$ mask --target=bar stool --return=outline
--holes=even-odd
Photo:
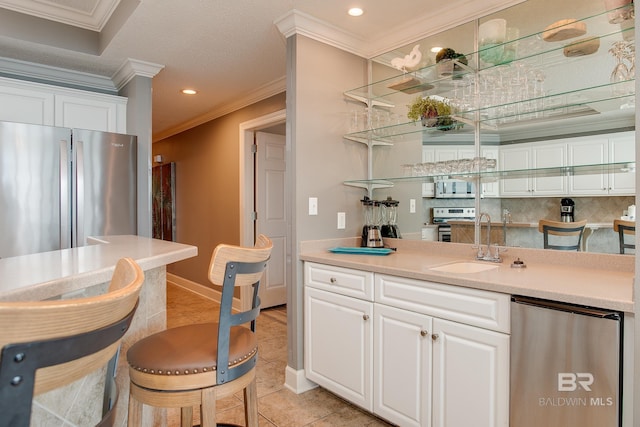
[[[130,376],[129,417],[128,426],[134,427],[142,425],[143,404],[159,407],[181,408],[181,427],[192,427],[193,406],[200,406],[201,427],[216,426],[216,400],[243,390],[246,426],[258,427],[257,393],[255,375],[258,347],[255,331],[255,320],[259,314],[260,302],[258,295],[259,284],[273,246],[271,240],[260,234],[254,247],[250,248],[221,244],[216,247],[211,258],[208,277],[213,284],[222,284],[219,322],[193,324],[166,330],[147,337],[133,345],[127,353]],[[254,286],[251,309],[238,313],[232,313],[232,305],[235,286]]]
[[[118,349],[122,338],[129,327],[137,307],[138,298],[145,274],[131,258],[122,258],[116,265],[107,293],[92,297],[42,301],[0,302],[0,427],[28,427],[30,423],[33,396],[67,385],[108,364],[101,425],[111,425],[113,421],[113,412],[117,399],[114,374]]]
[[[635,236],[635,221],[631,221],[618,219],[615,219],[613,225],[613,230],[619,234],[619,248],[620,254],[625,254],[627,249],[631,249],[635,250],[635,243],[625,243],[625,235],[631,235]]]
[[[587,220],[572,222],[562,222],[543,219],[539,221],[539,231],[543,233],[543,243],[545,249],[565,250],[570,251],[572,250],[581,251],[581,242]],[[574,244],[565,244],[549,243],[549,235],[564,237],[573,236],[577,236],[577,242]]]

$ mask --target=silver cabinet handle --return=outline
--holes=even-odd
[[[439,335],[437,334],[433,334],[432,336],[432,340],[435,341],[437,341],[439,337]]]
[[[363,316],[363,320],[367,321],[368,319],[369,321],[369,315],[365,314]]]
[[[420,333],[421,336],[424,337],[428,335],[428,331],[425,330],[421,330]]]
[[[330,283],[333,284],[334,284],[338,281],[337,280],[335,277],[331,277],[330,279]]]

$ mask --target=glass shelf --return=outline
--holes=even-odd
[[[423,146],[448,144],[481,146],[484,139],[512,142],[545,138],[556,138],[577,133],[635,128],[635,75],[612,80],[616,59],[612,48],[624,43],[626,49],[634,48],[634,20],[611,24],[606,10],[575,22],[585,24],[587,30],[584,35],[551,42],[545,30],[523,36],[507,42],[465,54],[468,65],[452,61],[457,68],[452,75],[440,74],[440,64],[434,64],[409,72],[399,72],[386,62],[392,55],[385,55],[385,61],[379,61],[381,74],[389,76],[370,84],[344,92],[345,96],[363,102],[367,107],[370,128],[347,133],[343,138],[371,145],[392,145],[396,143],[420,141]],[[420,176],[401,176],[344,181],[344,184],[369,189],[384,188],[405,182],[431,182],[444,178],[486,182],[508,179],[635,172],[635,163],[626,162],[518,170],[502,170]],[[407,118],[407,107],[419,96],[441,97],[453,106],[456,113],[450,116],[462,126],[454,129],[424,126]],[[513,53],[492,61],[489,53],[494,49]],[[389,120],[370,120],[384,116]]]
[[[441,179],[456,179],[472,181],[479,179],[486,183],[500,179],[532,178],[560,176],[564,175],[569,176],[591,175],[596,174],[631,173],[635,172],[635,162],[621,162],[619,163],[596,164],[541,168],[535,169],[505,170],[487,171],[479,172],[451,173],[435,175],[417,176],[405,176],[381,178],[368,180],[364,179],[360,180],[352,180],[344,181],[344,184],[364,187],[365,186],[388,187],[397,182],[423,182],[425,183],[434,182]]]
[[[387,145],[402,141],[403,137],[413,134],[423,134],[426,141],[431,137],[455,134],[473,134],[477,112],[479,120],[477,121],[482,129],[497,131],[517,125],[522,126],[548,120],[560,120],[626,110],[633,111],[635,94],[634,89],[634,79],[620,82],[605,84],[580,90],[573,90],[546,96],[473,109],[458,113],[452,117],[463,124],[461,128],[448,130],[440,127],[423,127],[420,122],[409,121],[346,134],[345,138],[364,142],[371,140]]]
[[[438,95],[448,100],[457,110],[455,118],[465,125],[460,129],[450,130],[445,133],[473,134],[476,125],[482,129],[497,131],[515,126],[524,126],[547,120],[571,119],[577,117],[619,112],[624,109],[634,109],[635,88],[634,78],[611,83],[609,73],[601,73],[594,76],[585,77],[586,73],[581,73],[580,79],[565,78],[555,85],[562,88],[532,89],[525,93],[513,95],[514,86],[510,86],[509,80],[519,73],[529,73],[529,85],[535,87],[537,78],[544,82],[544,75],[562,76],[568,69],[579,70],[588,70],[602,63],[602,55],[613,58],[605,53],[605,49],[635,31],[633,25],[623,29],[608,22],[608,11],[579,20],[589,29],[585,37],[560,41],[544,41],[544,30],[489,48],[494,49],[507,49],[517,45],[517,54],[512,60],[494,64],[477,61],[480,65],[476,71],[472,67],[457,63],[459,70],[455,76],[438,76],[436,64],[408,73],[403,73],[345,92],[347,96],[369,104],[392,108],[404,104],[408,106],[417,96]],[[397,113],[393,122],[363,130],[348,133],[345,138],[363,142],[371,140],[389,145],[406,139],[406,135],[423,134],[423,140],[444,134],[445,129],[423,127],[418,123],[409,121],[404,114]],[[565,48],[586,39],[598,39],[600,55],[592,54],[574,56],[565,52]],[[481,49],[465,55],[471,65],[476,55],[482,58],[488,49]],[[609,120],[604,117],[594,119]]]

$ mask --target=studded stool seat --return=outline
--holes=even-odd
[[[138,372],[171,377],[190,375],[193,381],[189,381],[190,386],[198,382],[197,376],[201,376],[201,384],[205,386],[215,380],[215,373],[217,366],[217,347],[218,323],[207,323],[183,326],[169,329],[148,337],[134,344],[129,350],[127,356],[129,365]],[[249,329],[237,326],[231,328],[229,354],[229,366],[232,367],[242,363],[254,355],[257,351],[257,340],[254,334]],[[190,351],[183,351],[186,347]]]

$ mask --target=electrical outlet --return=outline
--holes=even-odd
[[[345,229],[346,227],[346,213],[344,212],[338,212],[337,215],[337,229]]]
[[[416,199],[410,199],[409,202],[409,212],[412,213],[416,213]]]
[[[318,199],[315,197],[310,197],[309,200],[309,215],[318,215]]]

